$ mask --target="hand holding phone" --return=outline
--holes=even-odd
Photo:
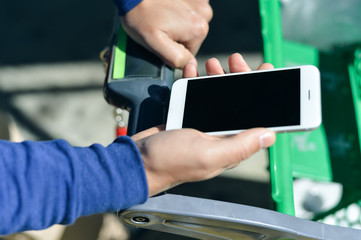
[[[214,135],[234,134],[247,129],[257,127],[265,127],[278,132],[302,131],[316,129],[321,123],[321,107],[320,74],[317,68],[313,66],[307,65],[305,66],[229,74],[181,79],[174,83],[171,94],[166,129],[193,128]]]

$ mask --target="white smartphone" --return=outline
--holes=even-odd
[[[235,134],[244,130],[256,127],[265,127],[278,132],[306,131],[316,129],[321,123],[321,103],[320,72],[315,66],[305,65],[304,66],[266,70],[201,77],[180,79],[173,84],[170,101],[166,126],[166,130],[186,128],[193,128],[212,135],[220,135]]]

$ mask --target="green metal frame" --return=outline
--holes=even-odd
[[[272,195],[277,211],[295,216],[293,196],[293,177],[305,177],[325,181],[332,181],[332,174],[329,157],[328,147],[323,125],[321,127],[312,132],[300,133],[278,134],[276,144],[270,150],[270,170],[272,190]],[[284,41],[282,33],[281,4],[279,0],[260,0],[260,11],[262,23],[262,32],[264,44],[264,52],[265,62],[271,63],[276,67],[282,67],[309,64],[318,66],[318,52],[315,48],[302,44],[285,40]],[[317,149],[309,150],[308,146],[317,146]]]
[[[348,65],[348,69],[350,76],[350,81],[352,92],[353,99],[357,122],[358,123],[358,135],[361,136],[361,83],[361,46],[357,48],[356,48],[354,52],[354,62],[350,61]],[[361,140],[360,142],[360,149],[361,147]]]
[[[311,46],[283,39],[282,30],[282,23],[281,4],[279,0],[260,0],[260,11],[262,22],[262,32],[264,43],[264,51],[265,61],[271,63],[276,67],[281,67],[308,64],[318,66],[321,71],[322,96],[323,102],[323,124],[316,130],[311,132],[284,134],[279,134],[275,145],[270,150],[270,170],[272,189],[272,195],[277,211],[291,215],[295,215],[293,199],[293,178],[307,178],[319,181],[339,182],[343,185],[343,193],[341,199],[337,205],[325,212],[316,214],[313,220],[320,220],[332,214],[336,214],[338,210],[346,209],[353,204],[361,205],[361,102],[361,43],[355,46],[340,48],[328,53],[322,52]]]

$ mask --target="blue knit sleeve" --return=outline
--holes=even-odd
[[[58,223],[63,224],[73,223],[78,217],[103,212],[112,212],[145,202],[148,196],[147,182],[141,157],[133,141],[128,137],[119,137],[113,143],[106,147],[96,144],[89,147],[73,147],[63,140],[36,142],[27,141],[20,143],[14,143],[0,140],[0,236],[21,231],[42,229]]]
[[[124,15],[132,9],[142,1],[143,0],[113,0],[119,11],[119,13],[122,17]]]

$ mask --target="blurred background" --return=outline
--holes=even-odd
[[[59,137],[67,139],[74,144],[89,144],[95,141],[106,144],[114,138],[111,124],[107,124],[113,122],[112,110],[106,106],[106,102],[102,99],[101,90],[105,76],[102,64],[99,60],[99,54],[102,49],[109,45],[113,30],[113,24],[117,15],[116,10],[111,1],[65,1],[53,3],[41,0],[32,3],[25,1],[21,3],[5,2],[0,10],[0,80],[1,102],[0,109],[11,114],[22,129],[23,137],[38,140],[50,139]],[[230,53],[239,52],[246,55],[246,59],[256,68],[262,61],[262,44],[258,6],[258,2],[250,0],[240,2],[235,0],[228,0],[226,5],[220,0],[211,1],[214,12],[214,17],[210,25],[210,32],[198,54],[200,72],[204,73],[204,59],[215,56],[227,60]],[[99,96],[100,104],[94,104],[93,96]],[[111,114],[96,114],[101,109]],[[222,60],[223,68],[228,69],[227,62]]]
[[[85,0],[72,1],[68,0],[53,2],[39,0],[37,1],[4,1],[0,10],[0,129],[1,138],[19,141],[26,139],[33,140],[65,139],[75,146],[86,146],[95,142],[105,145],[111,143],[115,136],[114,108],[108,105],[103,98],[102,88],[105,75],[102,63],[99,59],[100,50],[109,45],[113,29],[113,24],[117,16],[116,10],[111,1]],[[211,0],[214,13],[209,34],[198,54],[200,75],[204,75],[204,61],[210,57],[218,57],[225,69],[228,69],[227,60],[230,53],[240,52],[254,70],[263,62],[258,0],[229,0],[225,1]],[[270,208],[269,188],[267,166],[267,152],[261,151],[254,157],[237,168],[209,181],[191,184],[184,184],[170,192]],[[65,230],[59,225],[43,232],[35,232],[27,233],[26,238],[34,239],[126,239],[133,230],[123,228],[113,215],[100,215],[78,220],[76,224]],[[140,232],[135,239],[187,239],[182,237],[165,235],[155,232]],[[10,239],[26,239],[24,235],[13,235]]]

